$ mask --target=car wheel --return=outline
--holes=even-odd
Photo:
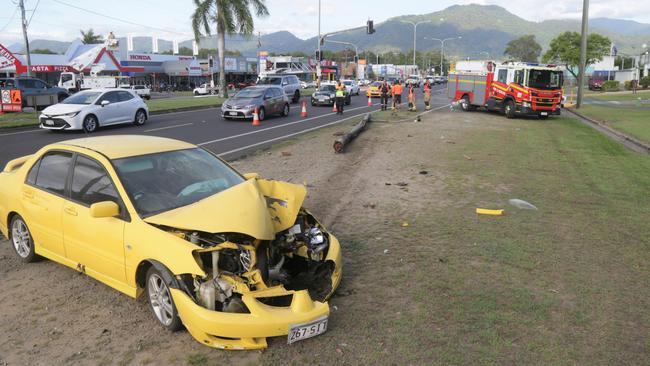
[[[93,115],[90,115],[86,116],[83,122],[83,130],[87,133],[91,133],[97,130],[99,124],[97,118]]]
[[[151,310],[158,321],[162,325],[167,329],[171,331],[176,331],[181,329],[182,323],[175,306],[168,286],[159,270],[152,266],[147,272],[146,290],[148,302]]]
[[[285,104],[283,109],[282,116],[287,117],[289,115],[290,109],[288,102],[287,104]]]
[[[263,107],[259,109],[258,114],[258,118],[261,122],[262,121],[265,119],[265,110]]]
[[[11,232],[11,238],[14,249],[20,260],[26,263],[34,262],[37,258],[34,248],[34,243],[30,231],[22,217],[19,215],[15,215],[12,219],[10,224]]]
[[[510,119],[515,118],[515,106],[513,101],[512,100],[508,100],[505,105],[504,108],[504,113],[506,117]]]
[[[136,112],[134,123],[139,126],[143,125],[146,123],[147,117],[146,119],[146,114],[144,110],[141,109]]]
[[[294,94],[292,99],[292,103],[298,103],[300,99],[300,91],[298,90],[296,90]]]
[[[199,92],[198,91],[194,91],[194,95],[197,96],[199,95]]]

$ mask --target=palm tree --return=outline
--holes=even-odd
[[[84,30],[80,30],[80,32],[82,36],[82,40],[81,40],[83,44],[98,44],[103,42],[101,35],[95,34],[92,28],[91,28],[84,32]]]
[[[257,16],[265,16],[269,14],[268,10],[265,4],[265,0],[194,0],[196,8],[192,16],[192,26],[196,42],[198,42],[202,34],[201,28],[207,36],[211,35],[210,25],[215,22],[216,28],[219,62],[219,95],[223,97],[227,97],[227,92],[225,76],[225,34],[239,33],[245,35],[251,35],[254,29],[254,22],[250,7],[253,7]]]

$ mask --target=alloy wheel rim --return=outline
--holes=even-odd
[[[265,116],[264,108],[263,110],[262,108],[259,112],[259,114],[258,118],[261,120],[263,120]]]
[[[289,106],[287,105],[285,105],[284,110],[284,114],[286,117],[289,113]]]
[[[170,325],[173,319],[173,307],[171,301],[169,290],[163,279],[157,274],[150,275],[148,286],[150,303],[156,317],[163,325],[168,326]]]
[[[95,119],[91,117],[87,121],[86,127],[88,131],[94,131],[96,127],[96,123]]]
[[[143,124],[145,119],[144,117],[144,113],[139,111],[137,120],[139,124]]]
[[[26,258],[31,253],[30,236],[29,232],[25,224],[22,220],[15,220],[12,229],[12,240],[16,251],[21,258]]]

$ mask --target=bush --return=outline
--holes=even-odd
[[[619,81],[609,80],[602,83],[602,90],[606,92],[609,91],[619,91],[620,87],[620,83]]]
[[[632,81],[628,81],[630,80],[624,82],[624,88],[627,90],[631,90],[632,88]]]
[[[646,76],[642,78],[641,78],[639,82],[639,85],[643,87],[643,89],[647,89],[650,84],[650,76]]]

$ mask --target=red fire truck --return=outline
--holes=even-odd
[[[507,62],[498,64],[491,61],[464,61],[456,64],[456,70],[449,73],[448,82],[448,96],[461,105],[462,110],[469,111],[474,110],[479,107],[503,112],[507,118],[513,118],[519,115],[530,115],[545,119],[550,115],[560,115],[562,98],[563,71],[557,65],[543,65],[535,63]]]

